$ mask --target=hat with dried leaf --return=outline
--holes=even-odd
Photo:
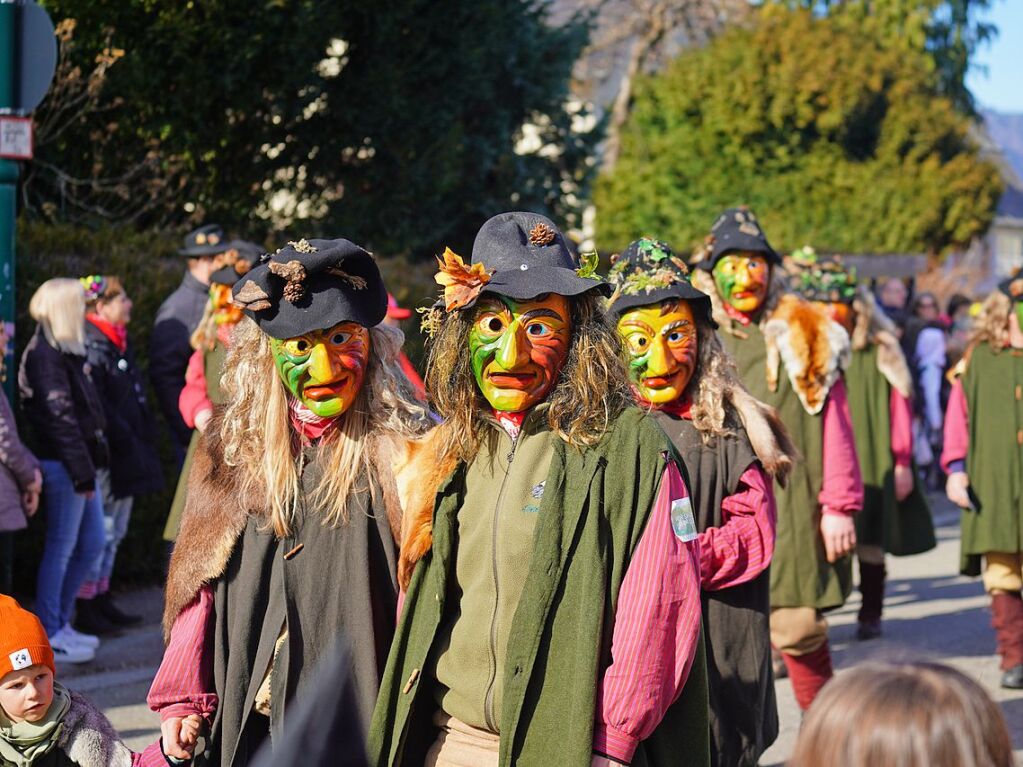
[[[846,268],[840,257],[836,256],[820,258],[812,247],[805,246],[792,252],[784,261],[785,269],[789,276],[788,283],[791,289],[807,300],[825,303],[842,303],[851,305],[857,296],[857,276],[854,268]]]
[[[717,323],[712,319],[711,297],[691,285],[689,271],[685,264],[665,242],[645,237],[630,244],[624,252],[614,258],[607,278],[614,290],[608,304],[608,310],[615,315],[619,315],[633,308],[655,304],[666,300],[681,299],[690,303],[699,317],[716,329]]]
[[[222,266],[215,271],[210,277],[211,283],[226,285],[233,285],[253,267],[257,264],[264,250],[260,245],[244,240],[233,240],[228,243],[228,248],[222,256]]]
[[[286,339],[348,321],[372,328],[381,322],[387,310],[387,293],[375,261],[368,252],[346,239],[303,239],[297,242],[290,242],[275,253],[264,255],[258,264],[236,283],[232,291],[234,303],[256,322],[262,331],[275,338]]]
[[[539,214],[524,212],[508,212],[494,216],[485,223],[476,236],[469,265],[448,248],[439,260],[439,270],[434,279],[444,288],[441,304],[449,311],[473,306],[481,293],[493,293],[520,300],[532,299],[548,292],[572,297],[595,289],[608,296],[611,288],[595,272],[597,264],[597,253],[585,254],[577,260],[570,249],[564,236],[549,219]]]
[[[221,227],[216,224],[206,224],[190,232],[184,239],[184,247],[178,250],[179,255],[193,258],[213,256],[224,252],[228,247],[228,241]]]
[[[748,252],[760,254],[766,257],[769,262],[776,265],[781,263],[781,258],[771,246],[755,214],[746,206],[726,209],[715,221],[707,238],[702,260],[694,261],[694,267],[710,271],[721,258],[731,253]]]

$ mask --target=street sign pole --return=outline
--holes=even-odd
[[[15,314],[15,226],[17,186],[19,175],[19,165],[16,161],[0,158],[0,319],[13,337]],[[14,0],[0,0],[0,113],[13,113],[16,102],[15,86],[16,78],[15,68],[17,37],[17,6]],[[7,395],[14,403],[15,367],[13,354],[14,340],[12,336],[3,352],[3,363],[8,377],[3,386]]]

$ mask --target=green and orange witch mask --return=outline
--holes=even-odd
[[[712,272],[719,295],[727,307],[743,315],[751,316],[758,313],[766,300],[773,266],[780,264],[781,259],[770,245],[754,213],[745,207],[726,209],[715,221],[707,238],[704,257],[696,266]]]
[[[262,258],[260,263],[240,279],[233,289],[233,300],[268,335],[277,371],[291,395],[318,417],[333,418],[345,412],[357,398],[368,368],[371,350],[369,329],[381,322],[386,312],[387,294],[373,258],[364,250],[347,240],[306,240],[302,239]]]

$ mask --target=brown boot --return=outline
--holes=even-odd
[[[886,575],[886,569],[884,564],[871,564],[860,560],[859,564],[860,576],[860,589],[862,597],[862,603],[858,616],[857,639],[862,640],[867,640],[875,638],[881,635],[881,621]]]
[[[1023,667],[1023,599],[1020,592],[1000,592],[992,595],[992,625],[995,630],[997,649],[1001,657],[1001,668],[1005,673],[1002,680],[1004,686],[1016,688],[1020,681],[1021,674],[1019,667]]]

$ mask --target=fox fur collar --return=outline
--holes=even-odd
[[[243,498],[236,469],[225,464],[221,436],[222,408],[216,408],[214,417],[201,437],[194,454],[188,479],[187,496],[180,529],[171,559],[165,593],[163,624],[165,639],[169,638],[171,628],[177,616],[196,596],[203,585],[211,583],[223,574],[235,545],[251,516],[265,518],[267,511],[264,498]],[[369,446],[371,463],[395,542],[400,542],[401,510],[392,470],[394,462],[403,463],[404,448],[400,440],[388,435],[373,435]]]
[[[910,370],[897,335],[897,330],[894,324],[878,306],[872,292],[864,285],[860,285],[853,303],[856,319],[851,338],[853,351],[860,351],[871,345],[877,346],[877,368],[891,386],[904,397],[909,398],[913,395],[913,384]]]

